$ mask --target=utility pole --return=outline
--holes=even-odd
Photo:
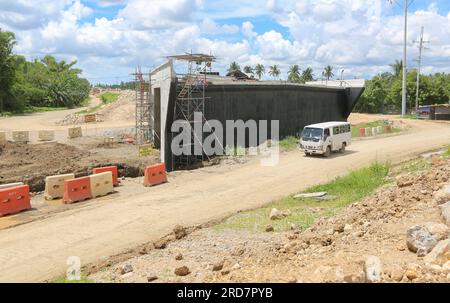
[[[418,44],[419,52],[419,56],[417,60],[416,60],[418,63],[417,80],[416,95],[416,110],[418,109],[419,105],[419,94],[420,78],[421,70],[422,58],[423,50],[427,48],[424,47],[424,44],[429,43],[429,41],[424,41],[424,28],[422,25],[421,32],[421,33],[419,41],[414,41],[412,42]]]
[[[403,66],[402,89],[402,114],[403,118],[406,114],[407,98],[407,36],[408,14],[408,10],[410,3],[414,2],[414,0],[404,0],[404,38],[403,61]],[[391,4],[395,3],[400,6],[397,0],[389,0],[387,1]]]
[[[403,66],[402,93],[402,114],[403,118],[406,114],[407,96],[407,27],[408,21],[407,17],[408,11],[408,0],[405,0],[404,7],[404,43],[403,62]]]

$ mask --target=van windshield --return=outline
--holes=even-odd
[[[323,130],[324,129],[314,128],[305,128],[302,134],[302,136],[303,140],[307,141],[312,140],[319,140],[322,138]]]

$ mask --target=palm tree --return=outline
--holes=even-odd
[[[325,67],[323,74],[327,81],[334,77],[333,68],[333,67],[329,65]]]
[[[403,60],[396,60],[394,64],[390,64],[391,69],[392,68],[394,76],[397,77],[398,77],[402,74],[403,66]]]
[[[260,81],[265,72],[265,67],[261,64],[257,64],[255,68],[255,73],[258,77]]]
[[[240,65],[236,62],[232,62],[229,67],[228,70],[229,74],[231,72],[237,71],[240,71],[241,70]]]
[[[301,78],[301,81],[304,83],[312,81],[314,81],[314,77],[313,70],[310,66],[303,71]]]
[[[274,80],[280,75],[280,71],[278,65],[274,64],[276,65],[270,66],[269,75],[271,75],[274,79]]]
[[[249,66],[245,66],[244,68],[244,72],[247,74],[254,74],[254,70],[253,67]]]
[[[299,83],[300,81],[300,69],[298,65],[296,64],[292,66],[291,67],[288,73],[288,81],[292,83]]]

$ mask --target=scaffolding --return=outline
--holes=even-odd
[[[153,131],[154,131],[153,106],[153,99],[151,93],[151,78],[150,74],[142,74],[141,67],[137,67],[134,75],[135,77],[136,108],[135,116],[136,118],[135,132],[135,136],[136,144],[139,145],[150,144],[154,142]],[[148,76],[148,80],[145,79],[144,76]]]
[[[215,61],[215,57],[209,55],[199,54],[184,54],[186,55],[172,56],[167,58],[187,62],[187,74],[181,75],[177,75],[176,90],[177,96],[174,109],[174,121],[186,121],[191,126],[190,142],[184,142],[179,148],[188,149],[191,153],[177,156],[172,153],[172,167],[175,169],[188,169],[205,160],[205,157],[209,157],[203,152],[201,155],[195,154],[195,144],[200,144],[203,151],[203,143],[202,138],[198,137],[195,131],[195,123],[200,123],[203,125],[206,121],[204,113],[205,102],[208,98],[204,95],[207,87],[206,71],[211,68],[211,64]],[[195,113],[202,113],[202,121],[195,121]],[[172,133],[172,141],[176,136],[180,133]]]

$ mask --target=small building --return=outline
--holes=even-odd
[[[430,120],[446,120],[450,121],[450,104],[438,104],[440,105],[435,105],[429,106],[430,110]]]

